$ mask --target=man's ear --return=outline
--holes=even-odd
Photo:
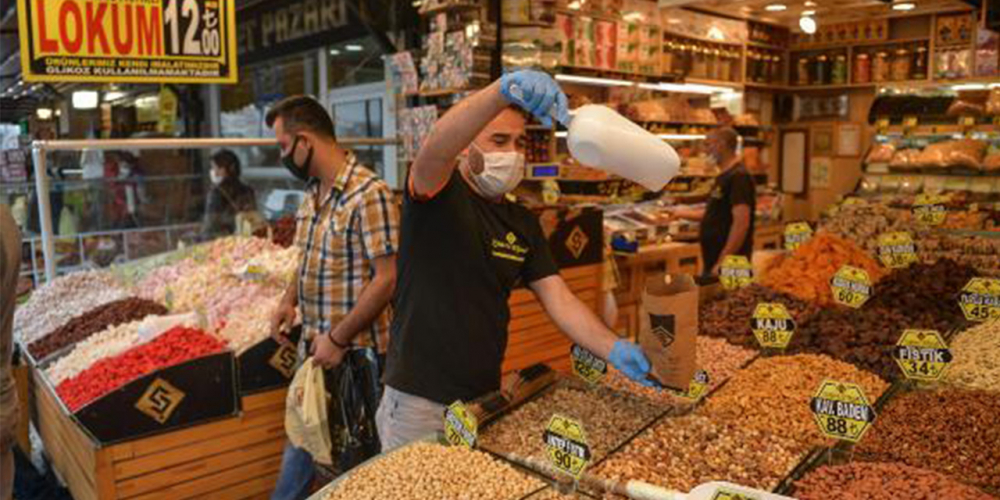
[[[471,146],[465,149],[464,153],[466,157],[471,173],[480,174],[484,171],[485,166],[482,152]]]

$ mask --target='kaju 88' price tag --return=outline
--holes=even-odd
[[[721,265],[719,276],[723,287],[728,290],[734,290],[748,286],[753,282],[752,266],[747,257],[739,255],[730,255],[725,257]]]
[[[884,233],[878,237],[878,255],[881,262],[888,268],[905,268],[917,261],[916,248],[911,236],[908,232],[893,232],[891,233]]]
[[[578,479],[591,459],[591,453],[582,424],[576,421],[555,413],[551,418],[543,434],[544,443],[547,455],[555,468]]]
[[[926,225],[936,226],[942,224],[947,216],[946,207],[944,206],[945,198],[938,195],[921,194],[916,197],[912,207],[914,218],[919,222]]]
[[[872,288],[871,281],[867,272],[863,269],[847,265],[843,265],[831,279],[831,288],[833,297],[836,302],[843,305],[854,308],[859,308],[871,298]]]
[[[959,303],[966,318],[971,321],[983,321],[1000,319],[1000,279],[990,278],[977,278],[971,279],[961,292],[959,299]]]
[[[462,445],[470,448],[474,447],[477,439],[478,423],[476,416],[460,401],[456,401],[445,409],[444,424],[444,432],[446,440],[453,446]]]
[[[855,384],[841,382],[830,380],[824,380],[812,399],[810,405],[812,412],[822,434],[830,438],[849,441],[857,443],[876,418],[875,410],[866,397],[861,387]]]
[[[796,324],[784,305],[780,303],[760,303],[755,308],[751,321],[751,330],[762,348],[786,349],[796,329]]]
[[[572,368],[574,373],[589,384],[595,385],[603,379],[607,372],[607,363],[593,354],[588,350],[578,345],[574,344],[571,349]]]
[[[931,330],[924,330],[908,329],[903,332],[894,351],[894,358],[907,378],[924,381],[934,381],[940,379],[952,360],[952,355],[950,349],[937,331]]]
[[[787,224],[784,231],[784,248],[789,251],[793,251],[813,237],[813,232],[811,227],[806,221]]]

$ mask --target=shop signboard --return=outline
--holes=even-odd
[[[39,1],[17,0],[23,78],[27,81],[167,83],[233,83],[237,81],[235,0],[49,0]]]
[[[366,34],[364,20],[358,18],[347,0],[264,0],[239,10],[237,49],[241,64],[250,64],[302,52],[361,37]]]

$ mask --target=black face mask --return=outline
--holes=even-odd
[[[310,148],[307,154],[307,158],[302,166],[295,163],[294,156],[300,137],[297,135],[288,153],[282,156],[281,159],[282,163],[288,171],[292,173],[295,177],[304,182],[309,181],[310,175],[308,174],[314,150]]]

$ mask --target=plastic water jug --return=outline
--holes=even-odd
[[[608,107],[600,105],[586,105],[574,110],[569,127],[567,142],[570,154],[583,165],[609,172],[638,183],[652,191],[659,191],[679,172],[680,159],[675,150],[660,138],[639,126]]]

